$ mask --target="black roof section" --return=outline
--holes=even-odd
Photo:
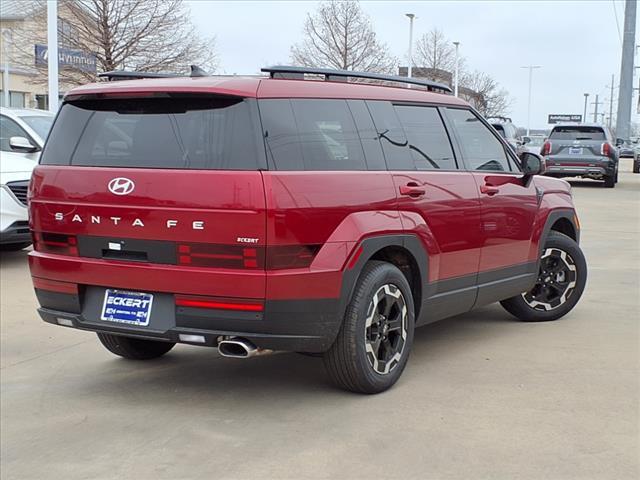
[[[452,89],[447,85],[420,78],[413,78],[374,73],[343,70],[289,66],[273,66],[260,69],[263,72],[269,73],[271,78],[304,79],[304,75],[317,75],[324,76],[324,81],[345,81],[349,78],[358,78],[417,85],[424,87],[429,91],[444,93],[452,93]]]

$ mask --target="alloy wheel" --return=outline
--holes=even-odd
[[[576,287],[577,272],[575,263],[572,257],[566,252],[558,248],[546,248],[541,258],[539,274],[535,285],[530,291],[522,294],[525,301],[529,306],[537,310],[549,311],[557,308],[567,302]]]
[[[376,291],[368,307],[365,328],[365,351],[369,363],[376,373],[383,375],[390,373],[399,363],[402,357],[407,337],[407,321],[408,311],[404,297],[400,289],[395,284],[385,284]]]

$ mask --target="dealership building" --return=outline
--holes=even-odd
[[[48,108],[47,66],[49,61],[47,44],[46,3],[36,0],[3,0],[0,10],[0,105],[18,108],[35,108],[44,109]],[[58,61],[61,74],[59,80],[60,96],[75,85],[89,81],[96,72],[96,56],[91,52],[85,52],[68,48],[61,42],[58,48]],[[59,38],[73,37],[73,20],[62,2],[58,10],[58,26]],[[9,91],[9,104],[5,105],[5,89]]]

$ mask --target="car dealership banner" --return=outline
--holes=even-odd
[[[571,122],[582,123],[582,114],[548,114],[548,124],[554,124],[567,122]]]
[[[58,50],[58,61],[60,66],[73,67],[83,71],[95,73],[96,71],[96,57],[94,53],[59,47]],[[48,47],[45,45],[35,44],[35,61],[36,65],[48,65]]]

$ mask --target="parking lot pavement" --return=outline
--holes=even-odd
[[[376,396],[360,396],[339,391],[329,386],[320,360],[295,354],[280,354],[243,361],[220,358],[214,350],[179,345],[168,356],[153,362],[133,363],[114,357],[101,347],[93,334],[47,325],[38,319],[24,252],[4,255],[1,262],[1,476],[6,479],[109,478],[169,479],[188,478],[381,478],[542,479],[590,478],[633,479],[639,478],[640,308],[640,175],[630,174],[630,162],[624,160],[619,185],[612,191],[595,182],[575,181],[573,189],[582,225],[582,242],[590,269],[586,294],[571,315],[556,322],[537,324],[517,323],[497,304],[417,330],[411,362],[395,389]]]

